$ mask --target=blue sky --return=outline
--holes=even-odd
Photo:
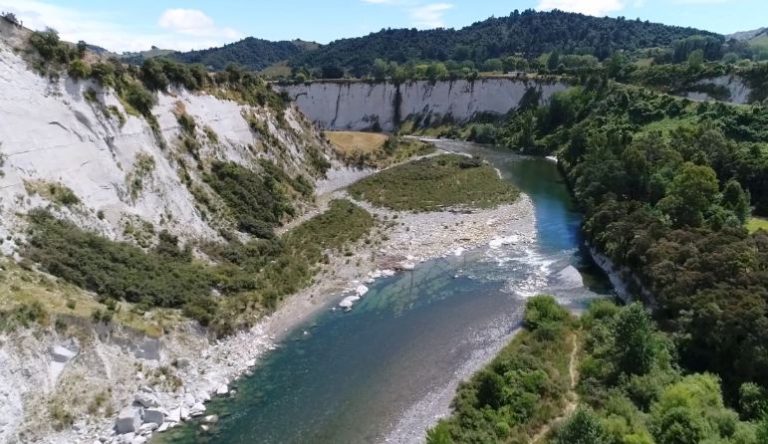
[[[277,40],[298,38],[326,43],[337,38],[359,36],[388,27],[415,27],[423,29],[443,26],[459,28],[493,15],[503,16],[514,10],[531,8],[542,10],[555,8],[601,16],[605,15],[644,19],[670,24],[691,26],[726,33],[768,26],[768,0],[277,0],[230,1],[226,0],[124,0],[119,2],[98,0],[0,0],[0,10],[16,12],[27,26],[40,29],[48,25],[58,30],[65,39],[74,41],[82,39],[115,51],[131,51],[147,49],[151,46],[184,50],[216,46],[248,36]]]

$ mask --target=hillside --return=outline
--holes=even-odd
[[[768,28],[759,28],[754,30],[744,31],[734,33],[727,36],[727,38],[742,41],[749,41],[759,37],[764,36],[768,33]]]
[[[260,71],[276,63],[293,58],[304,52],[313,50],[319,46],[315,43],[298,40],[275,42],[249,37],[240,41],[216,48],[186,52],[177,52],[169,55],[172,59],[186,63],[199,63],[213,70],[223,70],[229,63],[234,63],[251,70]]]
[[[316,50],[297,55],[290,61],[293,66],[314,69],[333,66],[347,70],[356,76],[368,74],[376,58],[402,63],[416,60],[454,60],[458,62],[469,60],[476,63],[503,56],[520,54],[529,59],[553,51],[569,54],[589,54],[603,60],[617,50],[631,50],[671,45],[673,41],[696,35],[703,35],[723,38],[715,34],[691,28],[685,28],[634,20],[595,17],[558,11],[538,12],[528,10],[523,12],[515,11],[506,17],[490,18],[461,29],[439,29],[420,31],[413,29],[387,29],[362,37],[338,40]]]

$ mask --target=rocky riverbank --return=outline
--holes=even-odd
[[[344,295],[364,294],[366,285],[377,277],[414,268],[420,262],[441,256],[460,255],[465,251],[483,245],[497,246],[509,243],[531,243],[535,236],[533,206],[529,198],[523,194],[515,203],[487,210],[463,210],[422,213],[398,212],[374,207],[364,202],[355,202],[376,216],[378,224],[368,243],[363,242],[353,247],[351,255],[336,255],[320,274],[312,286],[291,297],[275,312],[250,329],[213,343],[191,326],[184,333],[178,332],[162,337],[158,346],[159,352],[149,360],[120,352],[116,346],[98,342],[90,345],[76,344],[79,353],[88,354],[87,346],[102,356],[107,349],[109,356],[101,358],[120,371],[106,377],[114,395],[122,404],[114,406],[118,415],[97,420],[93,415],[85,419],[76,419],[72,428],[45,436],[35,436],[35,442],[56,443],[146,443],[153,433],[166,430],[197,416],[211,423],[217,419],[205,417],[206,403],[213,396],[229,395],[229,383],[248,372],[262,355],[272,349],[284,335],[322,310],[333,308]],[[331,198],[349,198],[345,191],[334,191],[318,198],[318,213]],[[75,358],[62,370],[71,372],[81,366]],[[346,185],[344,178],[335,178],[340,186]],[[349,179],[357,179],[359,174],[349,174]],[[53,347],[56,341],[53,337],[48,347]]]

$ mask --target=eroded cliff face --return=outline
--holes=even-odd
[[[305,84],[278,86],[279,90],[284,91],[294,100],[301,111],[322,128],[340,130],[364,130],[379,129],[385,131],[393,131],[399,122],[410,119],[417,120],[424,125],[444,121],[463,123],[478,115],[487,113],[501,115],[517,108],[526,100],[537,98],[540,103],[546,103],[554,93],[567,89],[568,85],[561,82],[550,82],[509,77],[511,78],[491,78],[474,80],[436,81],[416,81],[399,84],[384,82],[375,83],[338,81],[316,82]]]
[[[300,174],[313,183],[319,176],[317,157],[329,159],[330,147],[292,103],[280,109],[223,99],[227,92],[193,93],[177,88],[158,95],[150,120],[130,110],[115,93],[91,81],[76,81],[63,74],[55,80],[39,76],[12,47],[24,44],[13,32],[0,27],[0,161],[0,254],[18,257],[26,235],[28,212],[40,207],[106,237],[150,247],[163,229],[185,240],[218,240],[220,229],[234,226],[225,202],[204,182],[204,171],[215,161],[235,162],[259,173],[265,158],[293,177]],[[168,334],[159,329],[156,338],[136,329],[90,323],[88,315],[95,296],[35,270],[23,271],[12,260],[0,257],[0,278],[8,292],[0,291],[0,310],[40,298],[70,300],[72,314],[64,330],[57,325],[33,325],[5,332],[0,323],[0,442],[90,442],[110,435],[116,411],[134,401],[134,394],[152,381],[175,383],[193,381],[192,405],[216,391],[269,346],[265,337],[251,330],[224,343],[214,342],[201,328],[172,312],[161,310],[134,315],[138,323],[170,325]],[[163,391],[151,394],[172,405],[178,396],[172,383]],[[56,421],[75,424],[55,436]],[[189,119],[185,127],[181,115]],[[301,210],[302,200],[294,204]]]
[[[49,207],[57,214],[113,239],[134,240],[136,226],[153,227],[157,230],[166,229],[183,239],[215,239],[219,225],[226,224],[212,208],[206,208],[191,192],[206,194],[212,205],[220,207],[217,197],[203,182],[200,166],[215,160],[230,161],[258,170],[258,159],[269,159],[290,174],[303,174],[309,178],[318,175],[310,165],[308,150],[325,154],[329,148],[293,105],[282,111],[220,99],[209,94],[177,90],[158,94],[158,104],[151,110],[160,126],[155,132],[144,117],[133,115],[112,91],[89,81],[76,81],[64,76],[54,82],[29,70],[24,60],[7,46],[0,44],[0,198],[0,238],[7,239],[0,247],[5,254],[12,254],[17,246],[13,240],[23,232],[24,214],[34,207]],[[193,151],[183,141],[184,130],[177,119],[181,113],[190,116],[196,124],[192,136],[196,143]],[[67,205],[57,202],[55,190],[70,189],[79,202]]]
[[[718,100],[735,104],[748,104],[754,102],[753,91],[742,77],[732,74],[700,80],[696,84],[683,94],[686,98],[696,101],[711,101]]]

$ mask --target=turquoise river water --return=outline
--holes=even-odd
[[[219,414],[220,421],[210,432],[203,432],[198,424],[192,423],[154,439],[162,443],[280,444],[303,443],[402,443],[423,442],[425,431],[438,416],[446,414],[457,384],[490,360],[518,329],[526,297],[545,292],[577,311],[591,299],[609,294],[611,288],[581,246],[580,219],[554,162],[539,158],[525,158],[503,151],[460,142],[440,141],[440,148],[480,155],[498,168],[502,175],[531,197],[536,213],[536,239],[533,244],[478,248],[459,257],[442,258],[420,264],[414,271],[376,281],[364,299],[349,313],[327,310],[308,323],[300,326],[260,362],[252,374],[235,382],[236,395],[209,402],[207,414]],[[582,280],[560,272],[571,265],[580,271]]]

